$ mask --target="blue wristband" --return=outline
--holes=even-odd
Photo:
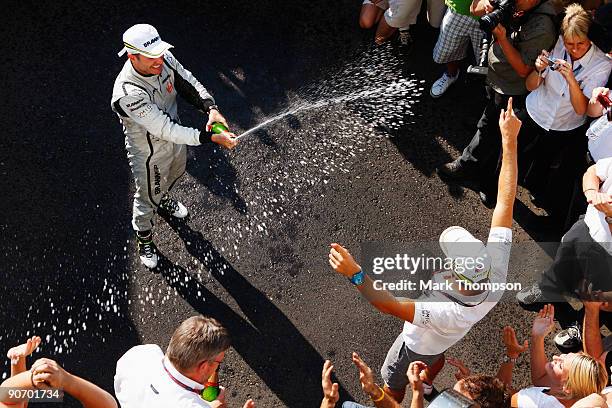
[[[356,273],[350,278],[350,282],[354,285],[357,286],[361,285],[364,281],[365,279],[365,275],[363,271],[361,269],[360,271]]]

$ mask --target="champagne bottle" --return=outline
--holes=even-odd
[[[209,377],[201,394],[201,398],[206,401],[211,402],[217,399],[219,395],[220,391],[218,379],[218,373],[216,370],[214,374]]]
[[[225,131],[226,131],[230,130],[223,124],[219,122],[215,122],[212,124],[211,131],[215,134],[219,134]]]

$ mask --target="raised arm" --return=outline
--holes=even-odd
[[[546,373],[545,368],[547,361],[544,342],[545,338],[554,327],[554,306],[549,304],[540,310],[533,323],[531,337],[530,359],[531,369],[531,381],[534,386],[550,386],[555,385]]]
[[[415,311],[415,303],[411,300],[398,301],[392,294],[385,290],[377,290],[374,286],[373,282],[362,270],[359,264],[357,264],[352,256],[347,249],[336,243],[332,243],[329,256],[329,263],[334,270],[350,279],[360,273],[364,273],[363,282],[356,286],[362,295],[377,309],[383,313],[395,316],[405,321],[413,322]]]
[[[492,33],[503,52],[508,62],[516,73],[522,78],[526,78],[533,70],[533,66],[529,65],[524,62],[520,52],[515,48],[511,40],[507,36],[505,27],[499,23],[493,30]]]
[[[513,369],[517,360],[521,353],[525,352],[529,347],[527,339],[522,345],[518,342],[514,329],[507,325],[503,330],[503,340],[506,350],[505,358],[500,366],[496,377],[502,381],[506,386],[510,393],[514,393],[514,390],[512,386],[512,379]]]
[[[601,335],[599,322],[600,308],[603,303],[599,302],[583,301],[584,308],[583,341],[584,352],[601,361],[605,364],[605,358],[603,344],[601,339]]]
[[[516,194],[518,173],[517,160],[517,139],[521,126],[521,122],[514,114],[512,106],[512,98],[509,98],[507,109],[500,112],[499,124],[502,136],[502,164],[498,182],[498,190],[497,201],[492,218],[491,227],[501,227],[512,228],[513,208]]]

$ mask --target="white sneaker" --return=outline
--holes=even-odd
[[[186,207],[181,203],[168,197],[166,197],[161,200],[159,207],[162,211],[164,211],[168,214],[176,218],[184,218],[188,216],[188,211]]]
[[[147,268],[152,269],[156,267],[158,263],[158,256],[156,247],[152,240],[150,235],[147,237],[142,237],[138,236],[137,239],[139,255],[142,264]]]
[[[448,89],[459,77],[459,73],[453,77],[449,76],[447,72],[444,73],[438,80],[434,82],[430,91],[430,95],[434,98],[437,98],[443,95]]]

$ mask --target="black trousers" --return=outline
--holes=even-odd
[[[575,129],[566,131],[545,130],[535,123],[525,109],[517,113],[517,117],[523,121],[519,137],[519,183],[528,189],[537,200],[537,205],[545,210],[564,224],[571,205],[576,181],[583,175],[587,167],[586,155],[587,151],[586,124]]]
[[[497,177],[495,173],[501,152],[501,135],[498,123],[501,109],[506,109],[510,95],[504,95],[495,91],[487,85],[486,90],[488,102],[478,123],[476,132],[468,145],[464,150],[459,160],[461,165],[468,171],[477,176],[482,190],[486,190],[497,183]],[[513,105],[515,110],[524,108],[526,95],[513,96]]]
[[[584,221],[584,216],[581,216],[565,235],[556,253],[555,259],[551,265],[541,276],[539,285],[544,295],[545,301],[555,304],[555,317],[564,328],[576,321],[581,321],[582,312],[574,310],[565,300],[564,295],[579,297],[576,291],[591,286],[591,290],[612,291],[612,256],[598,243],[590,236],[588,227]],[[606,324],[607,328],[612,329],[612,313],[601,312],[601,322]]]

